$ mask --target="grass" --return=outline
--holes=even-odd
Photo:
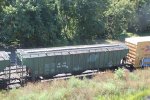
[[[55,81],[44,83],[29,83],[27,86],[17,89],[10,90],[9,92],[5,91],[1,91],[0,94],[0,99],[3,100],[141,100],[145,98],[150,95],[150,69],[138,70],[135,71],[131,73],[124,69],[119,69],[114,72],[113,74],[111,71],[107,71],[98,75],[94,76],[94,78],[92,79],[87,79],[85,78],[82,80],[73,77],[68,80],[63,80]]]

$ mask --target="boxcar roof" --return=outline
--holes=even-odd
[[[40,52],[53,51],[63,50],[67,50],[80,49],[94,48],[98,47],[96,48],[108,47],[117,46],[121,44],[110,44],[112,45],[108,44],[96,44],[94,45],[84,45],[74,46],[70,46],[56,47],[44,48],[40,48],[26,49],[17,49],[17,51],[21,51],[29,53],[36,52]]]
[[[137,44],[137,43],[142,42],[148,42],[149,41],[150,43],[150,36],[144,36],[142,37],[138,37],[126,38],[125,41],[130,43],[138,45]]]
[[[17,53],[18,53],[22,56],[26,58],[32,58],[37,57],[48,56],[63,55],[78,54],[84,53],[97,52],[107,51],[116,50],[127,49],[127,46],[124,44],[97,44],[95,45],[87,45],[73,46],[57,47],[48,48],[30,49],[17,49]]]
[[[7,52],[4,51],[0,51],[0,61],[5,60],[9,60],[9,56]]]

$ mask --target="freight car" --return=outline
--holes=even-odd
[[[92,45],[70,46],[62,47],[31,49],[17,49],[17,50],[10,53],[4,51],[0,51],[0,86],[4,87],[11,88],[15,85],[17,85],[14,87],[18,87],[19,85],[24,83],[27,77],[29,77],[34,80],[42,76],[43,77],[52,77],[58,74],[64,73],[79,74],[87,70],[97,70],[111,68],[118,67],[126,65],[130,65],[136,67],[141,67],[150,66],[150,36],[146,36],[148,37],[128,38],[125,40],[125,44],[102,44]]]
[[[58,74],[63,73],[69,73],[76,74],[81,73],[84,71],[88,70],[112,68],[112,67],[121,66],[121,65],[120,61],[127,55],[128,51],[128,47],[124,44],[102,44],[100,45],[91,45],[77,46],[57,47],[51,48],[31,49],[17,49],[16,53],[18,58],[18,64],[22,65],[26,65],[27,69],[27,71],[32,79],[35,79],[41,76],[44,77],[51,77]]]
[[[5,70],[5,67],[10,65],[10,62],[8,53],[4,51],[0,51],[0,73],[4,68]]]
[[[128,38],[125,39],[125,43],[128,47],[129,49],[129,53],[127,55],[127,62],[131,64],[135,67],[137,68],[138,67],[150,67],[150,36],[146,36],[142,37],[138,37]]]
[[[29,49],[17,49],[15,53],[14,51],[10,53],[3,51],[0,52],[0,86],[9,88],[18,87],[21,85],[23,85],[27,77],[29,77],[33,80],[34,80],[42,76],[43,77],[52,77],[58,74],[64,73],[79,74],[87,70],[97,70],[110,68],[122,66],[121,61],[127,54],[129,50],[127,46],[124,44],[99,44],[95,45],[89,45],[73,46],[59,47],[49,48]]]
[[[15,66],[12,62],[11,64],[10,55],[9,53],[4,51],[0,51],[0,88],[7,88],[20,87],[20,85],[21,85],[25,82],[26,72],[26,67],[24,66],[20,66],[16,64]]]

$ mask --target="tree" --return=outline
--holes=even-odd
[[[11,44],[20,44],[24,47],[37,47],[50,46],[67,45],[71,45],[75,43],[81,44],[84,42],[93,41],[91,40],[106,38],[116,38],[123,31],[129,30],[127,31],[138,31],[136,30],[145,31],[150,31],[149,14],[149,10],[148,8],[150,4],[149,0],[91,0],[34,0],[1,0],[0,3],[0,42],[10,45]]]
[[[56,44],[54,43],[59,41],[57,41],[57,38],[61,38],[59,21],[58,20],[57,15],[57,11],[55,3],[49,0],[38,0],[40,1],[31,0],[25,1],[27,0],[14,0],[14,1],[10,3],[4,7],[3,12],[2,32],[1,32],[3,39],[4,42],[8,44],[17,40],[17,41],[19,40],[21,44],[27,47],[30,46],[43,46]]]
[[[107,21],[105,25],[107,33],[108,33],[108,37],[112,38],[116,38],[116,35],[121,33],[123,31],[128,29],[128,27],[129,23],[130,23],[134,20],[136,11],[136,0],[118,0],[120,1],[116,0],[110,0],[110,4],[107,11],[105,11],[105,16],[107,19]]]

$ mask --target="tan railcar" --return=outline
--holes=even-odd
[[[145,37],[140,37],[126,38],[125,41],[126,44],[129,48],[129,53],[127,55],[127,59],[128,63],[133,64],[135,68],[136,67],[141,67],[142,65],[141,66],[143,59],[148,58],[148,62],[144,62],[148,64],[146,65],[150,65],[150,61],[149,63],[150,59],[150,36],[143,36]]]

